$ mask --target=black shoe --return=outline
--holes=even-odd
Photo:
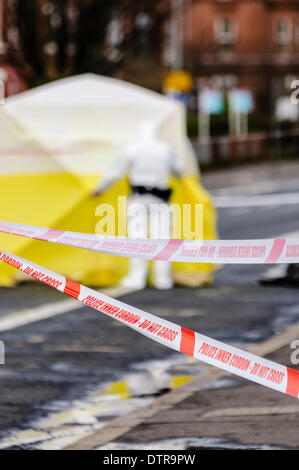
[[[259,281],[258,281],[260,285],[269,286],[277,286],[286,285],[288,279],[286,275],[285,277],[275,278],[263,279],[259,279]]]
[[[259,280],[260,285],[273,286],[286,286],[299,287],[299,264],[290,264],[287,268],[286,273],[284,276],[280,276],[271,278],[263,278]]]

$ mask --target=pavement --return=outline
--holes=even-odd
[[[108,318],[71,300],[46,286],[33,283],[26,283],[16,288],[0,290],[0,339],[5,343],[6,364],[0,367],[1,388],[0,401],[0,449],[61,449],[76,446],[80,448],[136,448],[147,446],[166,449],[179,448],[289,448],[299,448],[297,427],[298,417],[297,400],[282,394],[227,376],[219,375],[219,371],[186,356],[175,353]],[[290,341],[299,337],[299,300],[297,288],[260,286],[256,280],[271,267],[262,265],[228,265],[218,272],[212,286],[196,289],[178,287],[168,293],[150,289],[134,292],[113,291],[107,294],[118,297],[125,302],[222,341],[246,348],[259,348],[260,352],[285,365],[290,364]],[[298,206],[293,199],[285,199],[287,194],[297,194],[299,179],[299,162],[264,164],[203,174],[203,182],[215,197],[216,206],[225,197],[225,205],[219,206],[219,230],[221,238],[268,238],[298,231]],[[235,208],[234,203],[241,195],[247,203]],[[275,345],[267,349],[266,345],[275,341]]]
[[[208,372],[177,389],[157,399],[150,405],[113,420],[102,429],[87,436],[66,447],[67,450],[195,450],[208,449],[212,450],[227,449],[284,450],[299,449],[298,430],[299,406],[298,400],[272,390],[229,375],[212,367]],[[278,336],[250,348],[251,352],[290,366],[290,346],[279,347],[299,336],[299,323]]]

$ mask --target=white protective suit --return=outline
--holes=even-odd
[[[100,194],[127,173],[131,187],[156,188],[163,190],[168,189],[169,177],[171,173],[180,178],[182,174],[182,168],[173,150],[169,144],[159,138],[157,129],[154,124],[147,122],[142,124],[140,139],[124,148],[119,152],[115,160],[97,187],[96,192]],[[150,193],[139,194],[133,191],[128,202],[128,213],[127,230],[129,238],[145,238],[149,235],[153,238],[169,238],[171,225],[167,203],[160,198]],[[146,260],[136,258],[130,260],[129,274],[122,280],[122,285],[132,288],[145,288],[148,272],[148,264]],[[153,261],[154,286],[159,289],[170,289],[173,285],[171,263],[164,261]]]

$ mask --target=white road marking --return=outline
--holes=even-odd
[[[81,303],[76,300],[71,299],[40,305],[36,307],[25,309],[17,312],[13,312],[6,315],[0,319],[0,332],[11,330],[26,325],[47,319],[59,315],[73,311],[84,307]],[[116,298],[129,293],[136,292],[136,290],[126,288],[119,286],[120,287],[107,288],[100,291],[108,296]]]
[[[260,181],[255,183],[251,181],[243,181],[241,185],[235,186],[230,186],[212,190],[212,193],[216,196],[228,196],[244,194],[244,195],[255,194],[263,194],[278,190],[282,192],[292,190],[296,191],[299,185],[299,181],[298,177],[293,179],[279,180],[264,181]]]
[[[111,442],[108,444],[99,446],[94,450],[103,451],[131,451],[132,449],[137,450],[149,450],[168,451],[168,453],[173,450],[177,451],[181,450],[182,451],[191,449],[189,448],[200,449],[209,449],[244,450],[284,450],[283,447],[272,445],[261,445],[255,444],[253,445],[236,443],[232,442],[228,439],[218,438],[206,438],[208,437],[200,438],[181,437],[179,438],[175,438],[149,442],[140,444],[140,443],[131,442],[130,444],[122,442]]]
[[[232,196],[222,196],[214,197],[214,201],[216,208],[230,208],[251,207],[274,206],[288,205],[299,204],[299,194],[297,191],[296,193],[270,194],[266,195],[248,196],[242,196],[238,195]]]
[[[76,440],[81,436],[87,435],[94,430],[94,431],[103,427],[103,423],[97,423],[97,425],[83,425],[66,427],[62,429],[58,429],[47,431],[27,429],[18,433],[16,436],[12,436],[4,440],[0,444],[0,450],[6,449],[13,446],[30,445],[40,443],[36,448],[43,448],[42,443],[45,442],[45,447],[47,442],[52,442],[52,440],[60,440],[59,445],[60,446],[56,445],[55,449],[61,449],[65,446]]]

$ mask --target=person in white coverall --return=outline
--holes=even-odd
[[[167,202],[168,202],[171,192],[168,186],[170,173],[180,178],[182,174],[182,168],[171,146],[159,137],[157,127],[152,123],[147,122],[142,124],[140,138],[135,142],[120,150],[115,160],[93,193],[94,196],[102,193],[114,183],[128,173],[131,193],[128,203],[128,219],[127,230],[129,238],[147,238],[149,232],[151,238],[169,238],[171,226]],[[121,284],[127,287],[140,289],[146,286],[148,271],[148,261],[134,257],[130,262],[129,272]],[[154,286],[159,289],[170,289],[173,285],[171,263],[164,261],[153,261],[153,268]],[[162,218],[159,214],[163,214]]]

